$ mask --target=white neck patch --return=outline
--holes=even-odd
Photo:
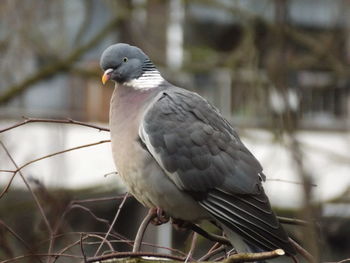
[[[139,78],[128,81],[123,83],[123,85],[129,86],[139,90],[146,90],[158,87],[159,85],[165,81],[158,70],[154,69],[154,70],[144,72]]]

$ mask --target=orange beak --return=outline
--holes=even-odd
[[[102,77],[102,81],[101,79],[103,85],[105,85],[108,80],[110,79],[111,75],[110,73],[114,70],[112,69],[107,69],[104,73]]]

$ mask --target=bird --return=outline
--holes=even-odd
[[[151,60],[140,48],[124,43],[117,43],[106,48],[101,55],[100,64],[103,71],[102,82],[115,81],[115,87],[111,98],[109,119],[112,154],[118,172],[131,194],[143,205],[152,209],[159,209],[172,218],[191,222],[212,221],[221,227],[236,249],[244,252],[253,246],[261,251],[269,251],[282,248],[288,256],[296,255],[295,247],[290,243],[289,238],[272,209],[268,198],[264,191],[262,184],[266,177],[259,162],[243,143],[235,129],[221,114],[218,109],[198,94],[173,85],[163,78],[160,72]]]

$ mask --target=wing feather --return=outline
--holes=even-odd
[[[178,188],[188,193],[196,200],[220,222],[236,232],[249,242],[267,250],[281,248],[290,254],[294,254],[294,248],[288,243],[288,238],[271,209],[269,202],[261,186],[261,181],[265,179],[261,165],[243,144],[234,130],[215,108],[197,94],[180,89],[174,88],[163,92],[162,96],[149,107],[145,114],[139,131],[140,137],[149,151],[164,171]]]
[[[225,191],[235,193],[252,193],[259,192],[260,180],[259,174],[262,170],[260,164],[243,144],[236,133],[215,108],[197,94],[179,89],[164,91],[162,96],[147,110],[139,131],[140,136],[149,150],[167,174],[183,191],[205,191],[222,186]],[[203,189],[196,188],[196,185],[202,185]],[[202,179],[208,183],[203,184]]]
[[[224,193],[218,190],[213,190],[205,200],[200,201],[200,204],[216,217],[221,223],[234,230],[238,233],[242,232],[241,236],[251,243],[253,240],[260,247],[269,250],[280,248],[284,249],[287,253],[292,255],[295,254],[295,250],[289,242],[288,237],[278,221],[275,215],[272,211],[266,196],[263,192],[260,195],[265,197],[266,202],[262,203],[253,198],[247,202],[245,196],[235,196]],[[259,210],[255,209],[260,206]]]

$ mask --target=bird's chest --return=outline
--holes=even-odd
[[[126,184],[130,192],[136,197],[141,196],[143,191],[147,185],[148,176],[145,170],[147,163],[147,156],[138,142],[138,133],[133,131],[138,129],[137,125],[130,126],[130,123],[122,123],[124,122],[114,123],[111,121],[111,142],[113,157],[118,173]],[[119,119],[114,116],[113,120],[115,121]],[[140,201],[146,205],[143,200],[138,200]]]
[[[146,94],[142,94],[132,93],[132,91],[127,91],[123,90],[116,90],[112,96],[110,112],[110,118],[111,142],[113,157],[118,173],[122,178],[128,187],[130,192],[137,197],[142,195],[142,193],[149,182],[149,176],[146,170],[148,165],[150,156],[141,146],[138,133],[140,124],[143,116],[145,107],[147,107],[147,100]],[[145,204],[145,201],[140,201]]]

